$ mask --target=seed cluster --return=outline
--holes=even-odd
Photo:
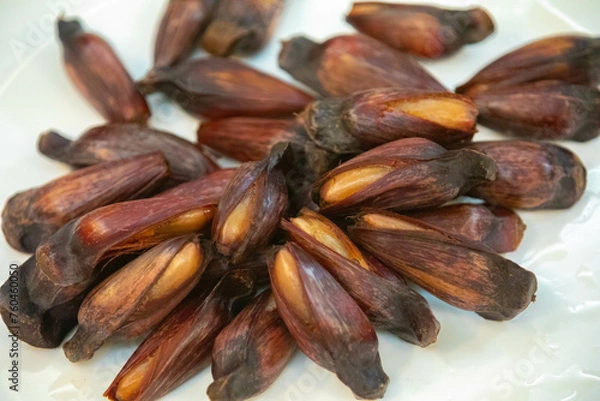
[[[361,34],[335,36],[319,44],[301,35],[283,42],[278,65],[313,91],[312,95],[227,56],[256,53],[268,42],[284,5],[284,0],[170,0],[162,18],[155,43],[154,66],[140,82],[134,82],[106,40],[83,29],[80,21],[61,18],[56,22],[66,70],[76,88],[108,121],[71,140],[52,130],[40,135],[37,148],[43,155],[74,167],[68,175],[10,197],[2,211],[2,229],[10,246],[33,255],[19,267],[21,340],[39,348],[59,347],[71,329],[78,328],[62,348],[71,362],[89,359],[107,341],[146,336],[103,395],[114,401],[152,401],[172,391],[212,363],[213,382],[206,391],[211,400],[244,400],[263,392],[276,380],[298,347],[314,362],[335,374],[359,399],[383,398],[390,380],[382,366],[376,329],[387,331],[408,342],[425,348],[436,341],[441,327],[426,299],[409,284],[413,283],[451,305],[498,322],[513,319],[536,299],[537,276],[499,254],[517,249],[526,227],[514,209],[566,209],[578,202],[586,188],[586,170],[577,155],[554,143],[536,142],[541,139],[586,141],[600,134],[600,38],[571,35],[546,38],[517,49],[490,64],[452,94],[413,57],[439,58],[453,53],[466,44],[482,41],[494,31],[494,22],[484,9],[451,10],[430,6],[366,2],[356,3],[346,18]],[[150,111],[144,96],[159,91],[201,120],[196,144],[148,126]],[[473,141],[479,123],[520,139],[487,142]],[[11,320],[9,280],[0,288],[0,312],[7,326]],[[220,168],[214,157],[220,154],[242,162],[238,168]],[[200,43],[210,55],[198,58],[191,55]],[[482,200],[468,203],[461,194]]]

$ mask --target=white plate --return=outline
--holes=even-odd
[[[570,210],[520,213],[529,227],[519,251],[507,256],[536,273],[539,281],[538,300],[513,321],[501,323],[487,321],[472,313],[463,312],[427,296],[442,327],[438,342],[424,350],[407,344],[388,334],[380,332],[380,350],[385,368],[391,379],[385,399],[419,401],[442,400],[479,401],[597,401],[600,394],[600,139],[581,144],[563,143],[581,156],[588,169],[588,187],[581,201]],[[0,200],[4,201],[15,192],[41,184],[68,171],[66,167],[38,155],[35,146],[38,133],[52,127],[74,138],[88,127],[103,121],[75,90],[64,73],[52,24],[59,10],[82,17],[88,27],[108,39],[136,79],[150,67],[154,34],[166,0],[93,1],[87,0],[21,1],[0,4],[0,29],[3,46],[0,51],[0,177]],[[475,71],[504,52],[536,38],[555,33],[576,31],[599,34],[600,3],[596,1],[548,0],[472,1],[483,5],[494,15],[498,31],[484,42],[466,47],[448,60],[427,63],[427,67],[450,88],[468,79]],[[108,344],[90,361],[71,365],[59,350],[39,350],[19,342],[19,393],[9,391],[8,372],[11,363],[7,333],[3,325],[0,331],[0,400],[98,400],[135,346]],[[275,64],[280,40],[302,32],[319,39],[353,30],[342,20],[351,2],[347,0],[290,0],[271,44],[248,63],[287,80],[291,79]],[[322,370],[298,353],[275,384],[257,400],[309,401],[354,399],[351,394],[331,373]],[[196,121],[158,97],[152,97],[153,125],[195,140]],[[203,399],[211,377],[208,369],[163,399],[176,401]],[[11,250],[2,238],[0,246],[1,280],[6,279],[9,263],[25,261],[26,256]],[[500,137],[481,127],[477,140]],[[470,2],[457,0],[436,3],[463,7]]]

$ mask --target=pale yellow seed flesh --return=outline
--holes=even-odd
[[[165,238],[171,238],[177,235],[192,233],[199,231],[207,225],[212,219],[216,211],[216,207],[212,206],[207,206],[200,208],[191,210],[183,213],[163,222],[158,225],[149,228],[137,234],[131,242],[138,239],[151,238],[158,240]]]
[[[292,309],[306,322],[310,322],[310,313],[305,304],[303,294],[302,285],[299,279],[296,264],[292,255],[287,250],[283,249],[276,254],[273,271],[275,284],[277,286],[278,292],[288,303],[288,306]]]
[[[174,292],[191,279],[193,275],[197,272],[202,260],[202,255],[198,244],[189,242],[174,257],[165,271],[152,288],[148,294],[148,299],[157,299],[168,295]]]
[[[340,230],[330,226],[330,224],[315,218],[309,218],[301,216],[296,218],[290,219],[292,223],[303,231],[322,244],[348,259],[354,260],[366,269],[369,269],[369,265],[359,250]]]
[[[254,190],[251,190],[233,210],[226,219],[219,234],[218,243],[225,245],[230,245],[240,241],[248,234],[252,221],[252,209],[254,206]]]
[[[419,226],[403,220],[395,218],[391,216],[381,214],[369,213],[371,214],[366,214],[360,218],[370,226],[377,228],[385,229],[409,231],[425,231],[425,229]]]
[[[127,401],[134,398],[138,394],[145,375],[152,358],[150,357],[134,367],[122,377],[117,386],[115,397],[117,401]]]
[[[362,167],[346,171],[335,176],[324,184],[320,191],[320,196],[323,204],[331,204],[339,202],[353,195],[363,189],[372,184],[386,175],[392,170],[392,166],[372,166],[368,167]]]
[[[474,109],[464,102],[458,99],[440,98],[442,99],[427,98],[429,99],[419,99],[412,101],[402,101],[394,104],[394,109],[434,123],[450,129],[467,129],[471,127],[475,124]]]

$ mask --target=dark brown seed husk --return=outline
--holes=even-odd
[[[491,87],[475,95],[474,100],[479,110],[478,122],[495,130],[510,136],[536,140],[563,140],[586,141],[597,137],[600,133],[600,91],[586,86],[569,84],[558,81],[540,81],[513,87],[499,88]]]
[[[245,272],[238,271],[226,274],[208,295],[203,291],[195,290],[146,338],[129,359],[103,395],[111,400],[126,401],[152,401],[168,393],[197,374],[209,364],[214,341],[218,334],[233,318],[233,310],[237,304],[254,293],[254,284],[251,277]]]
[[[359,210],[363,208],[374,208],[394,210],[409,210],[439,206],[465,193],[474,186],[494,179],[497,169],[493,160],[489,157],[475,151],[465,152],[447,151],[440,146],[421,138],[410,138],[392,142],[364,153],[342,164],[319,179],[315,184],[315,195],[319,200],[322,214],[340,214]]]
[[[526,226],[519,216],[513,211],[504,207],[479,204],[456,204],[438,208],[406,213],[410,217],[416,219],[452,234],[460,236],[489,247],[499,253],[511,252],[517,249],[523,237]]]
[[[264,47],[271,37],[284,6],[285,0],[219,0],[214,19],[210,23],[202,39],[202,45],[207,52],[220,57],[226,57],[234,53],[252,54]]]
[[[561,35],[544,38],[534,41],[512,51],[499,58],[482,69],[469,81],[457,88],[455,92],[475,96],[478,92],[493,88],[513,87],[526,83],[543,80],[558,80],[573,84],[589,86],[595,88],[600,82],[600,38],[578,35]]]
[[[312,99],[309,95],[286,83],[235,60],[213,57],[195,60],[187,60],[176,66],[169,68],[164,67],[153,69],[139,84],[144,93],[162,92],[177,103],[188,112],[197,117],[216,118],[239,116],[266,117],[290,117],[294,113],[301,111]]]
[[[35,256],[32,256],[15,270],[11,270],[10,276],[0,289],[0,313],[10,333],[16,333],[19,339],[34,347],[47,348],[54,348],[59,346],[67,334],[76,326],[78,309],[85,296],[103,279],[129,261],[131,256],[123,256],[113,260],[101,269],[99,276],[88,285],[64,287],[55,284],[44,275],[36,266]],[[18,288],[18,293],[13,289]]]
[[[539,143],[514,140],[502,141],[478,142],[468,145],[468,148],[481,152],[494,159],[498,168],[498,172],[496,180],[478,185],[469,193],[473,196],[483,199],[488,203],[514,209],[564,209],[573,206],[582,196],[586,187],[586,169],[579,157],[569,150],[563,147],[549,143]]]
[[[368,399],[382,398],[390,380],[382,368],[378,350],[377,336],[367,317],[356,303],[324,268],[298,246],[292,243],[288,243],[279,250],[270,265],[271,283],[279,312],[299,347],[307,356],[322,367],[335,373],[340,380],[351,389],[357,398]]]
[[[81,94],[85,96],[92,106],[110,122],[135,122],[144,123],[150,116],[149,108],[144,98],[135,85],[131,77],[109,44],[97,35],[85,32],[77,19],[67,20],[59,18],[57,22],[58,35],[63,47],[63,54],[65,67],[69,76]]]
[[[45,241],[61,227],[69,221],[102,206],[148,195],[160,185],[168,175],[169,169],[164,157],[159,152],[101,164],[76,171],[54,180],[42,186],[17,193],[8,200],[2,212],[2,229],[9,244],[18,250],[30,253],[34,253],[38,245]]]
[[[224,169],[166,191],[153,198],[124,202],[99,208],[77,219],[71,221],[38,247],[36,254],[38,266],[54,283],[65,286],[87,283],[96,275],[100,261],[124,253],[146,249],[166,240],[179,236],[198,232],[210,222],[215,211],[216,205],[235,170]]]
[[[211,19],[217,0],[170,0],[162,18],[155,42],[154,55],[154,67],[172,66],[182,61],[191,55],[200,40],[201,36]]]
[[[422,137],[443,145],[470,141],[476,132],[477,106],[468,98],[446,92],[433,93],[429,91],[389,88],[363,91],[345,98],[336,98],[317,100],[308,105],[301,116],[308,134],[317,145],[335,153],[343,153],[355,154],[395,140],[412,137]]]
[[[401,89],[420,89],[435,92],[443,92],[447,89],[441,84],[413,58],[367,36],[359,35],[342,35],[331,38],[322,43],[317,43],[303,36],[297,36],[283,42],[279,58],[279,66],[295,78],[323,96],[344,97],[363,90],[393,87]]]
[[[225,327],[217,337],[215,341],[212,353],[212,373],[214,381],[208,388],[207,393],[211,401],[242,401],[264,392],[279,376],[290,359],[296,349],[296,344],[280,316],[273,296],[270,290],[266,290],[249,305],[241,311],[231,323]]]
[[[230,258],[234,264],[242,261],[252,252],[266,245],[278,226],[280,219],[287,208],[288,198],[285,175],[282,164],[286,163],[288,145],[283,143],[276,146],[269,157],[259,162],[248,162],[241,165],[237,170],[222,196],[212,226],[212,237],[218,251],[223,255]]]
[[[366,249],[386,265],[398,271],[412,281],[437,297],[452,305],[465,310],[476,312],[486,319],[497,320],[510,320],[524,310],[535,298],[537,283],[535,275],[509,260],[502,257],[489,248],[458,238],[413,219],[387,212],[367,212],[357,218],[355,225],[349,228],[350,235],[358,244]]]
[[[344,288],[355,300],[376,328],[387,330],[408,342],[425,347],[436,341],[440,328],[439,322],[435,318],[427,302],[420,294],[408,287],[405,281],[387,270],[383,265],[375,263],[372,258],[365,257],[342,231],[330,221],[317,213],[304,209],[298,217],[282,221],[282,227],[291,239],[317,260]]]
[[[78,328],[72,338],[63,345],[65,355],[72,362],[90,359],[99,348],[108,340],[118,338],[134,338],[149,331],[167,316],[197,284],[210,256],[210,244],[202,246],[192,235],[169,240],[149,250],[125,266],[98,285],[84,300],[78,312]]]
[[[48,131],[40,135],[38,142],[38,150],[47,157],[70,165],[77,168],[109,161],[119,160],[127,157],[159,151],[163,153],[169,164],[170,170],[169,181],[173,184],[190,181],[217,170],[218,166],[215,161],[198,149],[195,145],[176,135],[138,124],[120,124],[116,123],[93,127],[87,130],[78,138],[72,141],[53,131]]]
[[[494,29],[494,23],[490,15],[482,8],[478,7],[462,10],[456,10],[424,5],[404,4],[395,4],[376,2],[356,2],[345,20],[360,32],[379,40],[398,50],[426,58],[434,59],[450,55],[459,50],[463,45],[480,42],[493,33]]]

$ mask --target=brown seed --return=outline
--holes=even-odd
[[[295,244],[288,243],[278,251],[270,266],[272,288],[280,314],[301,350],[311,359],[322,367],[335,373],[340,380],[351,389],[355,396],[364,399],[377,399],[384,395],[389,379],[382,369],[378,348],[377,336],[367,317],[355,302],[322,266]]]
[[[520,218],[514,211],[502,207],[477,204],[455,204],[438,208],[408,213],[409,217],[416,219],[457,236],[461,236],[473,241],[489,247],[499,253],[510,252],[516,250],[522,239],[526,226]]]
[[[88,283],[98,272],[99,262],[119,254],[146,249],[171,238],[187,234],[196,233],[209,224],[215,212],[216,206],[226,185],[233,175],[233,170],[220,170],[197,180],[181,185],[152,198],[119,203],[97,209],[65,225],[37,249],[36,254],[38,266],[55,284],[70,285],[81,283]]]
[[[298,217],[282,221],[282,227],[291,239],[311,255],[338,281],[361,308],[375,327],[387,330],[407,341],[423,347],[435,342],[440,328],[439,322],[435,319],[427,302],[421,295],[407,286],[405,282],[382,265],[374,262],[373,258],[367,258],[336,225],[317,213],[304,209]]]
[[[309,140],[302,123],[294,119],[275,119],[244,117],[231,117],[203,122],[197,131],[198,143],[209,147],[222,154],[242,162],[262,160],[268,156],[273,146],[280,142],[289,142],[304,144]]]
[[[169,180],[171,184],[193,180],[218,169],[217,163],[191,143],[182,138],[167,132],[156,130],[140,124],[108,124],[91,128],[86,131],[77,139],[72,141],[53,131],[48,131],[40,135],[38,142],[38,150],[50,158],[70,165],[77,168],[96,164],[103,162],[117,160],[136,155],[159,151],[163,153],[169,164],[170,171]]]
[[[213,57],[194,60],[187,60],[176,66],[169,68],[155,68],[138,84],[145,93],[163,92],[187,111],[196,117],[219,118],[238,116],[271,117],[290,117],[293,113],[301,111],[312,98],[303,92],[273,77],[252,68],[238,61]]]
[[[270,290],[266,290],[241,312],[216,338],[212,353],[212,374],[215,381],[208,387],[207,394],[212,401],[241,401],[262,393],[277,379],[292,356],[296,348],[295,342],[280,316],[273,296]]]
[[[387,212],[367,212],[357,218],[355,225],[349,228],[350,235],[358,244],[366,249],[388,266],[396,270],[437,297],[452,305],[465,310],[474,311],[487,319],[496,320],[510,320],[526,308],[535,298],[537,283],[535,275],[507,259],[505,259],[486,247],[460,239],[416,220]]]
[[[8,243],[16,249],[33,254],[38,245],[46,240],[67,222],[101,206],[148,195],[168,176],[169,170],[164,158],[159,152],[101,164],[73,172],[41,186],[18,193],[8,200],[2,212],[2,229]]]
[[[496,166],[491,158],[475,151],[467,152],[447,151],[434,143],[422,138],[408,138],[386,144],[353,158],[327,173],[315,183],[315,190],[320,203],[322,214],[337,214],[355,211],[365,207],[398,210],[408,210],[438,206],[449,201],[466,192],[477,184],[493,180],[496,173]]]
[[[209,363],[214,340],[222,329],[233,319],[232,309],[241,301],[254,293],[254,284],[250,276],[243,272],[238,271],[225,275],[208,295],[197,288],[146,338],[129,359],[103,395],[111,400],[124,401],[152,401],[168,393],[185,382],[205,368]]]
[[[543,80],[557,80],[575,84],[596,87],[600,82],[600,39],[581,35],[561,35],[545,38],[532,42],[510,52],[491,63],[480,71],[469,81],[456,89],[457,93],[462,93],[472,96],[491,87],[498,88],[518,86],[525,83]]]
[[[223,194],[212,227],[212,237],[218,251],[226,257],[230,257],[233,263],[239,263],[252,252],[266,245],[277,227],[281,218],[287,207],[288,200],[285,176],[281,168],[281,164],[284,160],[287,146],[276,146],[269,157],[259,162],[248,162],[240,166]]]
[[[154,66],[159,67],[172,66],[184,60],[193,52],[197,45],[204,30],[210,21],[217,0],[170,0],[161,21],[155,43],[154,54]]]
[[[513,87],[497,88],[491,87],[475,95],[474,100],[479,109],[479,123],[511,136],[528,139],[567,140],[586,141],[597,137],[600,133],[600,93],[597,89],[579,85],[574,85],[556,81],[541,81]]]
[[[426,58],[438,58],[449,55],[460,49],[463,45],[480,42],[494,32],[494,23],[491,17],[484,9],[477,7],[464,10],[455,10],[423,5],[405,4],[393,4],[377,2],[359,2],[354,4],[345,20],[359,31],[381,41],[398,50]]]
[[[495,181],[487,183],[482,183],[474,188],[469,194],[485,200],[491,204],[517,209],[562,209],[572,207],[582,196],[586,187],[586,169],[580,159],[568,149],[553,144],[512,140],[502,141],[478,142],[468,145],[468,148],[481,152],[494,159],[498,168],[498,174]]]
[[[215,56],[226,57],[234,53],[243,53],[248,54],[255,53],[268,43],[284,6],[284,0],[219,0],[215,16],[209,25],[202,39],[204,49]]]
[[[65,66],[69,76],[77,88],[88,100],[96,110],[111,122],[136,122],[143,123],[150,117],[150,111],[142,94],[137,90],[131,77],[108,43],[98,36],[85,32],[78,20],[65,20],[60,17],[57,23],[58,34],[63,46],[63,54]]]
[[[25,342],[35,347],[48,348],[54,348],[59,346],[65,337],[77,324],[77,315],[79,307],[85,297],[98,283],[130,260],[132,256],[126,255],[113,260],[103,266],[98,277],[85,285],[61,286],[54,283],[36,266],[35,255],[29,258],[12,273],[0,289],[0,313],[10,333],[16,332],[20,340]],[[14,288],[18,288],[18,313],[15,313],[15,296]]]
[[[78,328],[74,335],[63,347],[66,356],[72,362],[90,359],[99,348],[110,338],[134,338],[150,330],[168,315],[197,284],[210,256],[208,247],[201,248],[199,242],[190,236],[168,240],[147,251],[101,283],[85,298],[78,312]]]
[[[410,56],[400,53],[380,42],[364,35],[339,35],[319,44],[303,36],[298,36],[284,42],[279,57],[279,66],[295,78],[323,96],[342,97],[364,90],[391,87],[406,89],[420,89],[435,92],[443,92],[447,89]]]
[[[444,145],[470,141],[476,131],[477,108],[471,100],[465,97],[449,93],[433,93],[421,90],[401,90],[393,88],[364,91],[345,98],[337,98],[317,100],[309,104],[301,116],[303,120],[308,134],[317,145],[333,152],[355,154],[398,139],[413,137],[422,137]]]

